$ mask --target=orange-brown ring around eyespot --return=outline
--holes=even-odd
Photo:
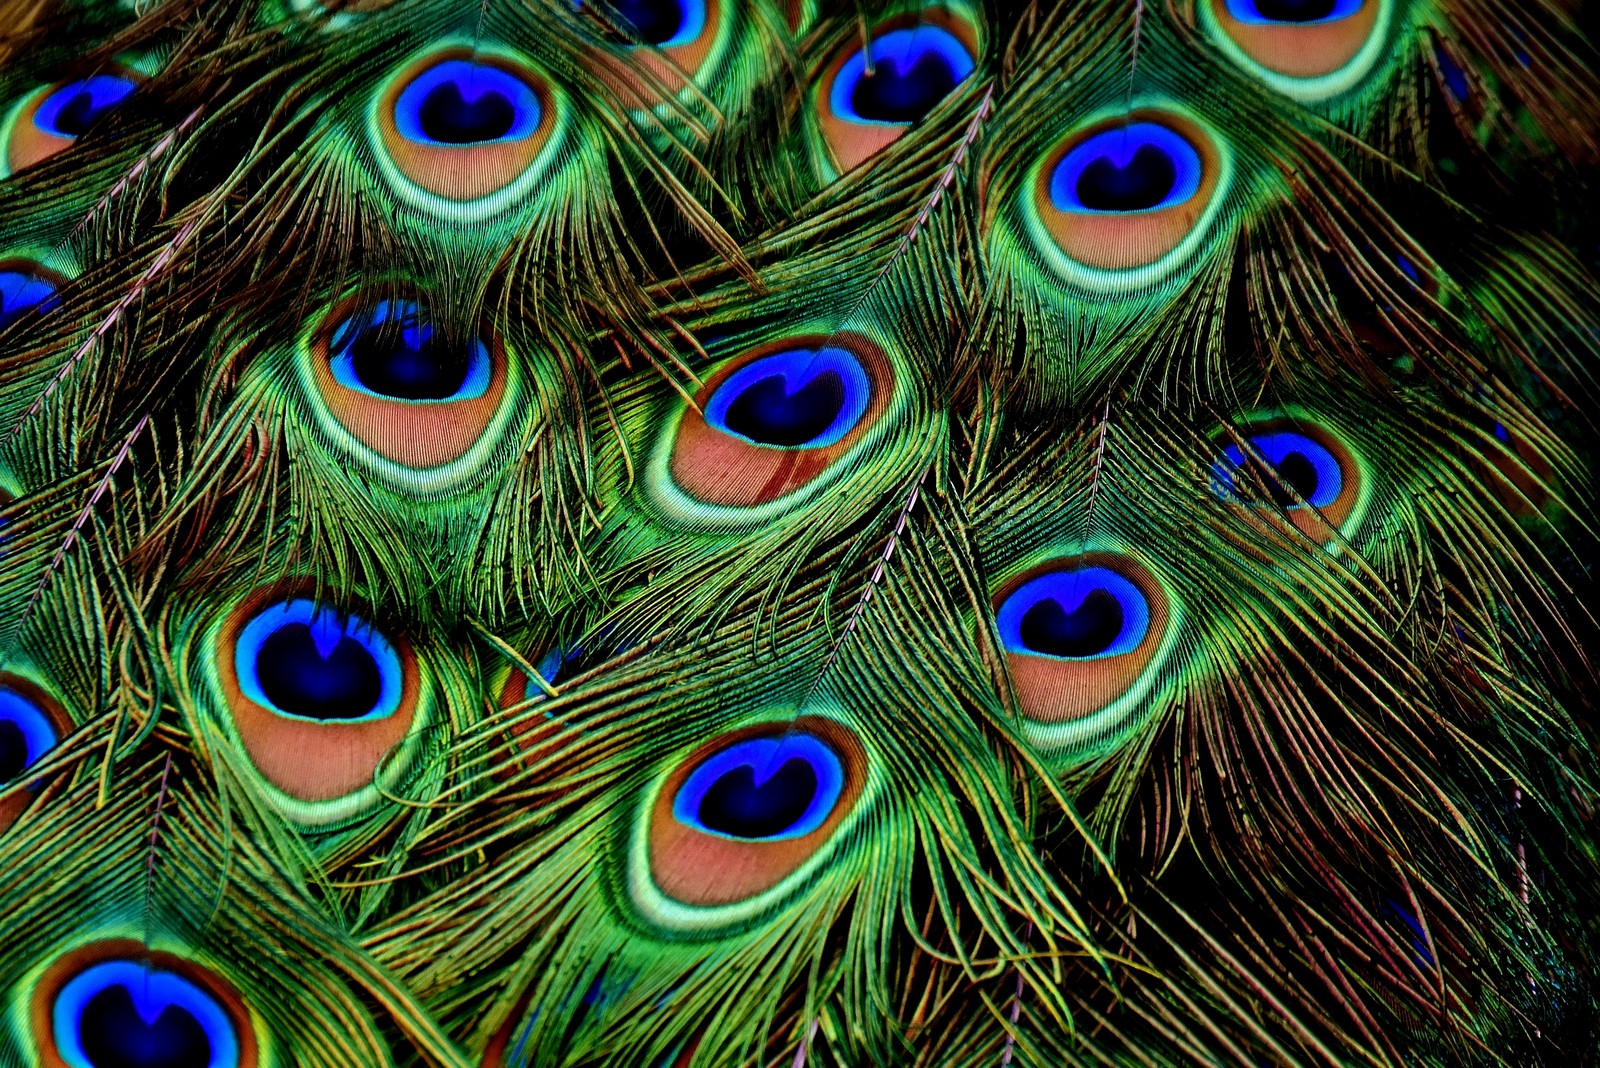
[[[485,342],[491,364],[490,381],[482,396],[461,400],[413,401],[386,398],[352,389],[336,381],[330,365],[332,337],[342,323],[378,299],[374,296],[357,294],[334,306],[310,345],[311,371],[317,391],[330,413],[343,427],[381,457],[420,471],[448,463],[467,453],[482,436],[502,404],[506,388],[507,366],[503,345],[496,335]]]
[[[1358,11],[1345,18],[1330,22],[1301,24],[1287,23],[1251,23],[1238,20],[1229,12],[1227,0],[1202,0],[1208,3],[1221,31],[1255,62],[1269,70],[1288,77],[1310,79],[1334,73],[1354,59],[1369,39],[1377,22],[1381,0],[1366,0]]]
[[[233,1026],[238,1044],[238,1068],[256,1068],[258,1061],[258,1044],[250,1013],[238,991],[223,977],[188,959],[165,952],[149,950],[143,943],[129,939],[110,939],[89,944],[63,954],[47,968],[34,988],[29,1007],[29,1015],[39,1059],[38,1068],[72,1068],[61,1056],[55,1044],[53,1020],[54,1002],[64,987],[74,978],[89,968],[109,961],[127,961],[147,964],[154,969],[176,974],[212,995]]]
[[[1124,116],[1112,117],[1077,130],[1051,150],[1038,172],[1033,191],[1035,213],[1058,247],[1072,260],[1090,267],[1105,270],[1125,270],[1149,265],[1179,246],[1199,223],[1217,189],[1222,164],[1214,139],[1195,122],[1175,113],[1156,109],[1137,109]],[[1201,162],[1201,179],[1195,194],[1181,204],[1139,212],[1064,212],[1056,208],[1050,196],[1051,178],[1057,166],[1072,149],[1097,133],[1136,121],[1159,124],[1178,134],[1196,150]]]
[[[1236,502],[1234,507],[1252,522],[1277,522],[1281,516],[1307,537],[1325,544],[1331,542],[1350,516],[1360,498],[1362,490],[1362,472],[1353,455],[1341,441],[1318,425],[1292,419],[1272,419],[1242,425],[1237,428],[1239,437],[1247,442],[1252,437],[1275,432],[1288,431],[1305,436],[1325,448],[1339,466],[1341,477],[1340,492],[1332,502],[1320,508],[1307,505],[1287,508],[1281,514],[1276,508],[1256,506]],[[1238,443],[1230,434],[1218,440],[1219,448]],[[1250,459],[1247,451],[1241,447],[1248,467]]]
[[[75,725],[60,704],[40,687],[29,680],[13,674],[0,672],[0,689],[9,690],[25,698],[44,714],[55,730],[58,739],[64,738],[75,729]],[[24,786],[0,801],[0,832],[7,830],[32,800],[32,791]],[[0,505],[5,504],[6,494],[0,490]]]
[[[1096,552],[1048,560],[1010,579],[995,594],[991,604],[996,611],[1011,594],[1026,583],[1045,574],[1101,566],[1127,578],[1145,597],[1149,612],[1147,632],[1137,646],[1125,653],[1093,659],[1069,659],[1004,650],[1018,704],[1025,718],[1041,723],[1064,723],[1087,717],[1110,705],[1132,687],[1149,664],[1164,640],[1169,618],[1167,595],[1161,585],[1144,567],[1126,556]]]
[[[732,904],[772,889],[822,848],[859,799],[866,785],[867,753],[853,733],[839,722],[821,717],[801,716],[793,721],[759,724],[725,734],[696,749],[667,777],[651,809],[648,848],[650,875],[656,887],[668,898],[693,906],[707,907]],[[832,811],[818,828],[798,838],[767,841],[726,839],[679,823],[673,813],[674,799],[687,778],[702,761],[726,747],[753,738],[779,736],[791,730],[804,731],[824,741],[840,759],[845,783]]]
[[[413,650],[403,636],[382,632],[397,654],[403,672],[400,704],[391,715],[377,720],[353,722],[319,721],[286,716],[260,705],[243,694],[237,678],[234,659],[237,641],[246,624],[273,603],[311,596],[301,587],[283,585],[265,587],[251,594],[230,612],[217,637],[216,666],[223,696],[246,754],[263,777],[289,796],[308,803],[342,797],[371,784],[375,770],[388,753],[406,738],[416,714],[421,685],[420,674]]]
[[[844,456],[886,412],[894,386],[893,371],[886,356],[876,345],[854,333],[831,335],[799,335],[771,342],[741,354],[709,378],[694,399],[700,410],[686,407],[676,432],[669,464],[670,476],[679,488],[701,503],[745,508],[767,503],[806,486]],[[841,348],[855,355],[868,376],[871,392],[866,409],[855,427],[833,444],[817,448],[781,448],[758,445],[710,426],[701,413],[718,387],[736,371],[762,357],[790,350],[819,350],[825,347]]]
[[[77,137],[60,137],[40,129],[34,120],[41,105],[51,94],[74,79],[68,78],[39,88],[27,97],[17,112],[11,127],[6,149],[8,170],[13,174],[69,149],[76,141]],[[139,73],[120,66],[113,66],[103,71],[137,83],[143,79]]]
[[[377,117],[382,143],[397,168],[416,186],[446,199],[465,202],[488,196],[510,184],[535,162],[557,124],[554,99],[544,79],[525,65],[462,47],[452,47],[433,52],[412,62],[390,82],[380,98]],[[530,86],[541,106],[539,124],[527,137],[512,141],[479,144],[433,145],[414,142],[401,135],[395,121],[395,108],[400,95],[415,78],[435,65],[451,60],[466,60],[503,71]]]
[[[907,133],[910,125],[882,125],[850,122],[834,115],[831,106],[833,86],[843,66],[860,48],[859,35],[852,34],[825,66],[817,80],[814,103],[824,140],[840,173],[848,173]],[[933,7],[920,12],[909,13],[888,19],[873,27],[871,40],[875,42],[884,34],[916,25],[932,25],[945,30],[962,42],[974,58],[980,55],[979,29],[969,21],[946,9]]]
[[[615,49],[598,46],[591,48],[590,55],[596,71],[629,108],[647,108],[661,102],[664,94],[675,95],[687,86],[684,75],[691,81],[698,80],[703,66],[722,32],[723,0],[705,0],[705,21],[699,36],[692,41],[666,48],[656,48],[646,45],[629,48],[619,55]]]

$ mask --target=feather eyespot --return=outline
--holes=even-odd
[[[423,681],[416,656],[405,638],[379,629],[364,618],[300,596],[285,597],[266,591],[245,599],[224,619],[215,641],[214,671],[219,694],[235,739],[285,811],[307,823],[325,822],[353,815],[378,800],[374,777],[393,781],[403,774],[408,745],[427,715]]]
[[[560,123],[559,102],[548,81],[522,61],[454,46],[431,53],[404,66],[375,97],[373,118],[378,162],[393,186],[409,201],[436,214],[475,216],[507,207],[532,187],[550,157]]]
[[[672,813],[676,822],[691,829],[737,841],[777,841],[802,837],[819,828],[832,812],[843,789],[843,765],[831,749],[809,734],[751,738],[720,750],[695,766],[673,796]]]
[[[658,102],[661,91],[652,81],[674,93],[685,87],[684,77],[699,82],[718,62],[728,36],[724,0],[611,0],[607,14],[621,32],[607,35],[626,50],[625,57],[596,49],[594,60],[628,103],[642,108]]]
[[[0,678],[0,786],[7,786],[21,778],[27,769],[38,763],[59,741],[59,730],[56,718],[34,698],[19,692]]]
[[[58,291],[63,284],[63,278],[30,259],[0,259],[0,332],[29,313],[46,314],[59,305]]]
[[[876,28],[867,46],[848,44],[825,67],[816,87],[816,108],[825,141],[841,173],[851,171],[904,135],[913,124],[921,120],[975,71],[978,48],[978,32],[970,22],[936,7],[920,14],[892,19]]]
[[[729,733],[695,750],[668,773],[650,806],[647,848],[650,883],[670,901],[701,908],[734,905],[771,890],[817,856],[859,800],[865,784],[866,755],[852,733],[834,720],[804,716],[792,722],[765,723]]]
[[[1247,506],[1275,505],[1303,534],[1327,542],[1355,516],[1362,500],[1362,474],[1351,453],[1333,434],[1305,420],[1256,422],[1241,429],[1242,442],[1230,440],[1223,444],[1211,472],[1212,491],[1219,499]]]
[[[848,335],[791,337],[740,355],[710,377],[695,399],[700,411],[687,407],[678,423],[667,466],[671,482],[694,501],[742,509],[769,503],[823,478],[882,419],[893,384],[892,370],[882,352],[862,337]]]
[[[118,939],[93,943],[61,956],[45,971],[32,992],[30,1017],[43,1068],[254,1068],[258,1063],[258,1042],[249,1012],[234,987],[215,972],[181,956],[149,949],[137,941]]]
[[[699,40],[707,27],[707,0],[615,0],[609,5],[635,41],[665,50],[681,48]]]
[[[403,685],[403,668],[394,647],[366,622],[354,616],[342,616],[309,600],[299,599],[274,604],[250,620],[241,630],[235,649],[236,678],[243,696],[279,716],[318,722],[354,722],[380,720],[393,716],[399,707]]]
[[[1307,101],[1324,99],[1352,88],[1368,73],[1381,54],[1393,0],[1201,0],[1201,17],[1213,37],[1232,58],[1282,93]]]
[[[420,301],[397,298],[374,300],[358,296],[334,306],[312,337],[299,364],[315,414],[334,440],[401,487],[420,490],[440,489],[475,471],[499,447],[501,430],[512,415],[511,366],[498,338],[446,338]]]
[[[6,125],[5,173],[13,174],[66,150],[101,118],[137,90],[138,81],[130,71],[100,73],[43,87],[21,100],[16,106]]]
[[[1141,286],[1157,281],[1204,242],[1225,191],[1229,172],[1226,157],[1213,137],[1197,123],[1171,112],[1139,109],[1126,115],[1095,122],[1070,134],[1047,153],[1036,168],[1025,205],[1037,245],[1067,279],[1097,289]]]
[[[1051,748],[1091,749],[1119,736],[1130,725],[1152,683],[1152,677],[1171,643],[1173,609],[1163,586],[1141,565],[1127,557],[1106,553],[1093,553],[1047,561],[1009,580],[994,597],[995,622],[1020,708],[1037,740]]]
[[[26,779],[27,771],[38,764],[72,728],[72,723],[60,706],[38,686],[16,675],[0,673],[0,790]],[[27,793],[18,791],[9,798],[0,799],[0,832],[8,828],[29,801]]]

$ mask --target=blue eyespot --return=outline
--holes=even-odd
[[[451,59],[436,64],[414,78],[401,92],[395,104],[395,129],[407,140],[426,145],[477,145],[520,140],[531,136],[540,126],[541,106],[533,87],[501,68],[464,59]]]
[[[707,17],[706,0],[611,0],[610,6],[613,12],[634,31],[639,42],[661,48],[672,48],[688,44],[698,39],[704,31]]]
[[[29,768],[38,763],[59,741],[57,730],[50,716],[30,699],[15,691],[0,686],[0,787],[13,782]]]
[[[131,960],[108,960],[89,967],[68,981],[56,996],[51,1011],[54,1042],[61,1059],[76,1068],[238,1068],[241,1044],[226,1010],[211,993],[183,976]]]
[[[1318,24],[1338,21],[1353,16],[1363,8],[1367,0],[1226,0],[1227,12],[1240,23],[1266,24],[1283,23],[1302,24]]]
[[[1327,448],[1306,435],[1286,430],[1248,436],[1248,441],[1255,452],[1272,469],[1267,480],[1269,492],[1280,507],[1291,508],[1299,506],[1295,494],[1307,504],[1321,509],[1331,504],[1340,496],[1344,478],[1339,462]],[[1235,485],[1236,473],[1249,462],[1237,444],[1230,444],[1222,450],[1222,457],[1212,468],[1212,491],[1223,500],[1235,500],[1240,497]]]
[[[680,823],[708,834],[733,839],[775,841],[802,837],[823,826],[837,804],[844,788],[844,769],[838,754],[816,737],[798,730],[782,734],[748,739],[710,755],[687,776],[673,800],[673,816]]]
[[[893,30],[873,39],[868,49],[856,51],[845,60],[833,82],[829,102],[833,115],[855,123],[895,126],[913,123],[927,114],[975,69],[975,61],[962,41],[947,30],[931,24]],[[869,53],[873,62],[870,74],[866,66]]]
[[[1000,604],[996,621],[1002,643],[1009,652],[1072,659],[1099,659],[1135,651],[1150,628],[1150,609],[1144,594],[1126,577],[1106,567],[1092,565],[1068,570],[1048,572],[1022,584]]]
[[[829,347],[818,350],[790,350],[755,359],[730,375],[713,393],[705,409],[705,419],[713,427],[761,446],[819,448],[837,443],[859,423],[868,408],[872,388],[861,362],[846,349]]]
[[[399,657],[389,642],[366,622],[303,598],[275,604],[253,618],[241,631],[235,649],[235,672],[244,697],[286,716],[315,720],[345,722],[375,720],[390,716],[398,709],[402,696],[403,675]]]
[[[97,74],[86,78],[68,82],[56,88],[41,102],[34,115],[34,125],[44,133],[61,138],[76,138],[89,129],[99,118],[134,92],[137,84],[126,77],[110,74]]]
[[[1156,123],[1136,121],[1091,135],[1066,153],[1053,169],[1048,192],[1053,205],[1062,212],[1092,213],[1154,211],[1180,205],[1195,197],[1202,183],[1202,161],[1196,148],[1174,130]]]
[[[458,401],[482,397],[490,386],[492,366],[486,346],[477,338],[469,339],[464,354],[442,344],[435,330],[416,301],[385,300],[341,323],[331,338],[329,364],[335,381],[349,389],[377,397],[418,401]]]
[[[54,309],[59,303],[54,283],[33,273],[13,268],[0,270],[0,331],[32,309],[45,314]]]

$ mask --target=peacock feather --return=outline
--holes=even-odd
[[[0,0],[0,1066],[7,1068],[895,1068],[1600,1064],[1597,405],[1600,401],[1600,21],[1581,0]]]

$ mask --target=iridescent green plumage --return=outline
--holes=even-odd
[[[224,1068],[354,1065],[617,1066],[1591,1063],[1598,1042],[1594,743],[1595,386],[1600,318],[1590,198],[1600,98],[1587,9],[1549,0],[1088,0],[1051,4],[317,0],[10,1],[0,17],[0,929],[0,1066]]]

